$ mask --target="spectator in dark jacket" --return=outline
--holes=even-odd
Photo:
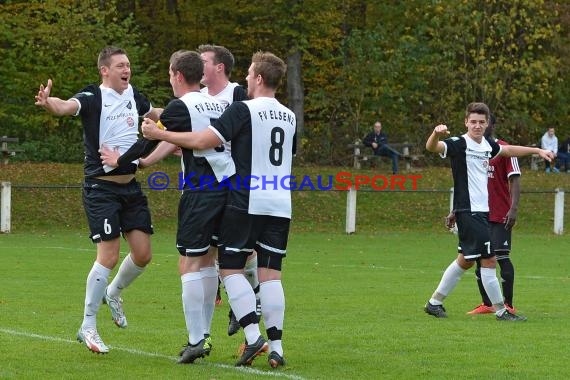
[[[569,165],[570,159],[570,137],[561,143],[561,144],[558,149],[557,160],[557,165],[560,171],[564,171],[568,173],[570,173],[570,169]]]
[[[386,134],[382,130],[382,125],[380,121],[376,121],[374,125],[374,130],[365,137],[363,141],[364,145],[372,148],[374,155],[381,156],[390,157],[392,161],[392,166],[393,174],[398,174],[398,160],[400,153],[388,145],[388,138]]]

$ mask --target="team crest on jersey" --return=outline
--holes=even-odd
[[[129,127],[133,127],[135,123],[134,124],[134,120],[133,118],[129,116],[127,119],[127,123]]]
[[[129,110],[132,109],[132,102],[130,101],[129,100],[126,106]]]
[[[482,161],[483,168],[487,169],[489,165],[489,162],[487,161]]]

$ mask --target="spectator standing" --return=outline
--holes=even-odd
[[[541,148],[545,150],[551,151],[556,158],[558,149],[558,140],[555,134],[555,127],[550,127],[544,134],[541,139]],[[548,173],[552,172],[557,173],[560,171],[553,165],[551,169],[551,162],[545,159],[545,172]]]

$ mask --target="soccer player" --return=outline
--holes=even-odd
[[[498,155],[510,157],[517,157],[534,154],[538,154],[546,160],[551,161],[553,157],[552,153],[541,149],[511,145],[499,145],[494,141],[484,137],[490,115],[489,107],[483,103],[469,103],[465,113],[465,126],[468,132],[458,137],[450,137],[441,142],[439,138],[448,136],[450,133],[446,125],[441,124],[435,127],[426,144],[426,149],[431,152],[439,153],[442,158],[450,156],[454,186],[454,209],[457,221],[459,244],[462,251],[445,271],[438,286],[423,310],[428,314],[440,318],[448,317],[442,303],[455,287],[465,271],[472,267],[475,261],[481,260],[481,281],[493,305],[497,320],[512,321],[523,321],[527,318],[509,312],[505,306],[495,269],[496,265],[495,251],[491,250],[488,223],[488,192],[487,188],[489,160]]]
[[[200,91],[215,97],[225,109],[235,101],[247,100],[247,90],[237,83],[229,80],[234,64],[234,57],[228,49],[222,46],[214,45],[200,45],[198,51],[204,63],[204,72],[201,82],[204,86]],[[213,317],[214,305],[222,303],[218,277],[210,278],[211,270],[205,267],[204,272],[208,274],[204,283],[205,291],[205,318],[210,326]],[[147,167],[163,159],[175,149],[175,145],[163,140],[152,153],[140,160],[141,165]],[[257,276],[257,257],[254,251],[248,258],[245,270],[247,278],[258,298],[259,282]],[[230,307],[229,314],[228,335],[233,335],[239,331],[240,325]],[[209,256],[217,258],[217,246],[211,245]],[[217,243],[219,236],[217,229],[212,237],[213,242]],[[209,295],[214,288],[216,293],[216,298],[212,301]],[[232,145],[228,142],[223,146],[229,152]],[[141,151],[139,155],[146,153],[149,149],[143,148],[147,150]],[[141,148],[145,145],[141,140]],[[212,265],[216,265],[215,259]],[[258,305],[258,315],[260,310]]]
[[[91,84],[67,100],[50,96],[52,81],[48,79],[47,86],[41,85],[35,99],[35,104],[58,116],[71,115],[80,115],[82,120],[85,152],[83,202],[90,229],[90,237],[97,246],[97,257],[87,277],[83,322],[77,334],[77,339],[86,345],[89,350],[98,353],[106,353],[110,350],[98,334],[96,318],[102,299],[109,305],[115,325],[126,329],[127,324],[122,305],[121,292],[140,276],[152,258],[150,236],[153,232],[147,200],[135,178],[137,162],[126,162],[115,169],[102,164],[98,152],[103,145],[124,152],[137,141],[139,115],[157,120],[162,109],[153,108],[148,100],[135,88],[130,85],[131,71],[130,62],[124,49],[110,46],[102,49],[98,57],[97,64],[102,81],[100,85]],[[109,275],[119,261],[120,239],[121,234],[126,238],[131,252],[124,258],[113,281],[107,286]]]
[[[178,363],[192,363],[197,359],[209,354],[211,349],[210,330],[217,284],[217,272],[214,265],[215,257],[209,247],[217,243],[210,240],[214,233],[218,229],[226,199],[228,187],[220,184],[235,173],[235,166],[229,152],[222,146],[205,149],[188,149],[182,146],[182,168],[184,172],[184,188],[179,204],[176,246],[180,254],[178,267],[181,278],[183,311],[188,332],[188,342],[181,354]],[[175,99],[168,104],[160,118],[159,125],[174,134],[204,130],[210,125],[211,121],[219,118],[224,109],[223,105],[213,97],[200,91],[200,82],[204,69],[203,60],[197,52],[185,51],[177,51],[170,58],[169,76]],[[118,158],[116,152],[104,150],[101,155],[103,162],[112,165],[133,159],[140,154],[144,155],[156,145],[156,141],[143,139],[138,143],[143,146],[142,150],[134,147]],[[164,158],[178,148],[169,142],[159,156],[154,159]]]
[[[220,101],[225,108],[236,101],[248,100],[247,90],[236,82],[230,82],[230,76],[233,69],[235,60],[232,54],[227,48],[217,45],[204,44],[199,46],[198,50],[204,62],[204,74],[201,83],[205,86],[200,91],[210,94]],[[248,258],[245,269],[246,277],[254,290],[258,302],[259,283],[257,275],[257,256],[255,250]],[[228,335],[232,336],[239,331],[240,325],[230,307],[229,314]],[[221,304],[221,299],[218,287],[216,303]],[[217,258],[217,247],[211,247],[211,248]],[[226,143],[226,148],[231,150],[231,143]],[[217,239],[218,235],[213,238]]]
[[[197,149],[211,148],[228,141],[232,142],[231,154],[236,165],[236,175],[231,178],[229,194],[221,228],[219,255],[220,273],[232,308],[244,331],[247,344],[243,353],[237,361],[236,366],[249,365],[263,349],[266,343],[260,332],[254,291],[245,277],[244,270],[248,256],[255,249],[258,255],[258,270],[261,306],[270,347],[269,364],[274,368],[285,365],[282,342],[285,300],[281,279],[282,261],[285,257],[291,216],[291,197],[288,180],[291,170],[296,122],[295,114],[275,99],[275,93],[286,71],[286,64],[272,53],[258,52],[253,55],[246,79],[250,100],[231,104],[221,117],[205,131],[177,134],[159,129],[152,120],[146,119],[143,126],[143,134],[148,138],[167,140],[177,145]]]
[[[513,314],[517,311],[513,308],[514,267],[510,258],[510,253],[512,237],[512,229],[516,222],[517,212],[520,196],[520,181],[521,171],[516,157],[507,158],[507,157],[498,156],[489,161],[488,178],[490,244],[495,254],[500,268],[501,283],[506,308]],[[478,288],[482,298],[482,303],[466,314],[483,314],[494,313],[494,309],[481,280],[481,270],[480,261],[477,261],[476,276]],[[505,141],[496,139],[494,133],[496,128],[495,117],[492,113],[484,136],[492,139],[501,145],[507,145]],[[453,212],[446,219],[448,228],[452,228],[456,222]]]

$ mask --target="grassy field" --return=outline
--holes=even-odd
[[[567,240],[543,234],[518,234],[514,254],[517,271],[515,306],[530,320],[518,324],[498,322],[490,315],[472,317],[464,314],[479,301],[473,274],[468,272],[445,304],[450,318],[441,321],[423,313],[422,307],[436,286],[442,271],[454,257],[455,237],[451,233],[383,232],[348,235],[336,233],[292,233],[284,270],[284,285],[287,299],[284,344],[288,364],[284,369],[270,370],[265,357],[258,358],[250,369],[234,369],[235,351],[242,337],[227,337],[227,302],[217,308],[213,328],[214,348],[211,356],[192,365],[175,365],[175,356],[186,337],[180,301],[180,285],[176,269],[177,253],[173,248],[173,231],[156,235],[153,241],[155,257],[147,272],[123,294],[129,326],[125,331],[114,327],[107,307],[103,305],[98,317],[100,334],[111,348],[109,355],[94,355],[73,339],[81,321],[85,277],[93,261],[93,247],[81,233],[59,232],[55,230],[41,234],[14,233],[0,237],[0,378],[15,379],[105,378],[114,379],[154,378],[243,379],[247,378],[310,379],[418,379],[427,377],[441,379],[565,379],[570,369],[570,364],[563,358],[568,354],[570,332],[567,328],[570,284]]]
[[[422,175],[417,192],[358,192],[357,234],[344,235],[346,194],[340,191],[298,191],[294,193],[294,218],[283,278],[287,301],[284,343],[287,367],[270,371],[264,356],[256,360],[252,368],[235,368],[236,350],[242,337],[227,337],[227,301],[216,310],[213,333],[215,347],[210,357],[190,366],[175,365],[175,356],[186,337],[180,298],[180,283],[176,266],[178,254],[174,247],[175,210],[179,194],[176,190],[148,191],[156,232],[153,238],[154,259],[145,274],[123,293],[129,326],[125,331],[115,328],[105,305],[98,314],[99,331],[112,352],[108,355],[94,355],[74,340],[81,320],[86,276],[94,259],[94,246],[90,243],[80,198],[81,165],[37,164],[18,163],[0,167],[0,179],[13,182],[12,215],[12,234],[0,234],[0,378],[15,379],[94,379],[177,378],[218,379],[413,379],[428,378],[445,379],[567,379],[570,366],[564,358],[570,350],[568,320],[570,278],[568,269],[570,202],[566,196],[566,233],[559,237],[552,233],[554,188],[570,189],[570,175],[525,171],[519,219],[513,240],[513,256],[517,272],[514,304],[530,320],[521,324],[498,323],[490,315],[473,317],[464,314],[479,302],[473,274],[468,272],[445,304],[450,318],[441,321],[426,315],[421,308],[433,292],[444,268],[455,258],[456,237],[443,229],[443,219],[449,208],[450,173],[448,168],[424,168],[412,173]],[[297,167],[294,175],[331,175],[346,168]],[[160,170],[177,179],[178,163],[172,162],[138,174],[142,183],[155,170]],[[375,171],[364,169],[359,174],[387,173],[388,165]]]

